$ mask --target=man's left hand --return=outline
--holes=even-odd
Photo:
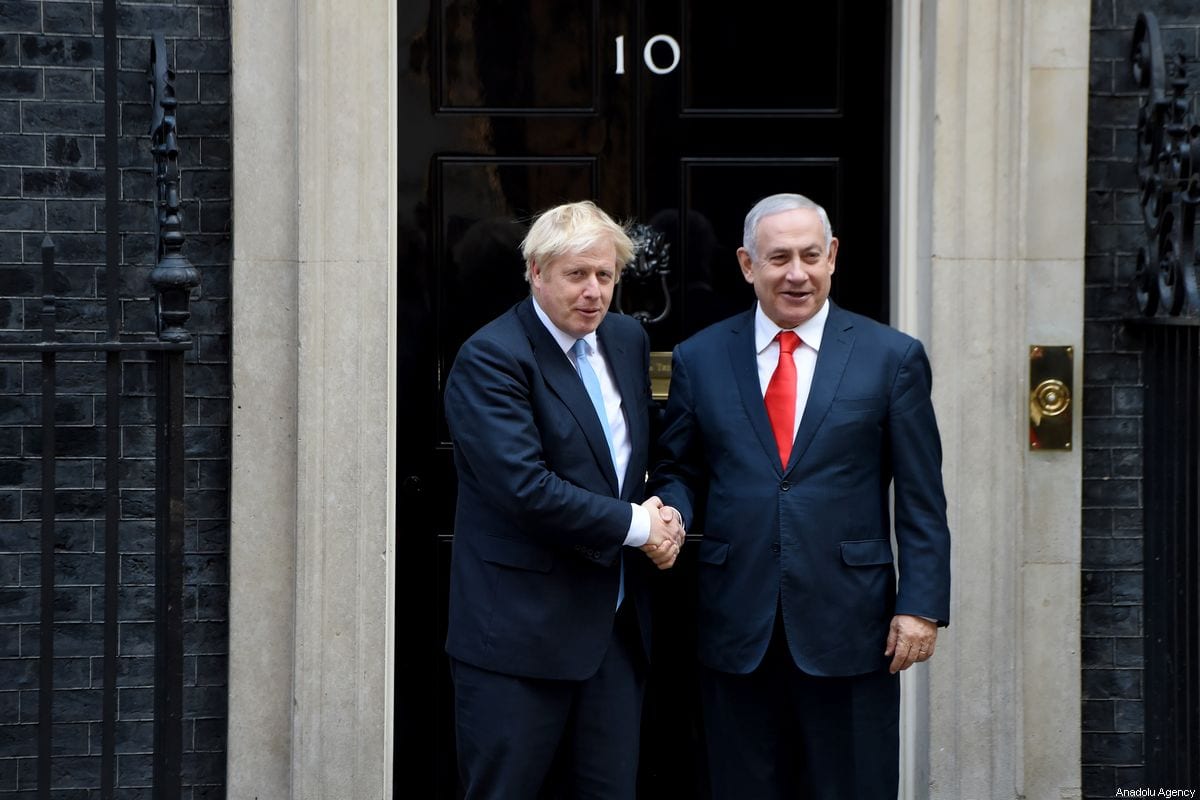
[[[937,634],[937,626],[936,622],[917,616],[899,614],[893,617],[884,655],[893,657],[890,666],[890,672],[894,673],[909,668],[912,664],[928,660],[933,655]]]

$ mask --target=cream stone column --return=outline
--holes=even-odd
[[[391,797],[393,641],[394,325],[394,51],[395,9],[385,0],[238,0],[233,5],[235,207],[234,320],[234,454],[229,789],[230,797],[372,800]]]
[[[1023,275],[1026,344],[1071,344],[1074,348],[1075,413],[1072,452],[1037,452],[1024,448],[1024,508],[1020,563],[1022,647],[1018,658],[1023,719],[1022,792],[1026,797],[1081,798],[1081,563],[1083,330],[1086,209],[1087,110],[1089,79],[1090,4],[1086,1],[1055,4],[1032,2],[1027,5],[1025,78],[1028,91],[1024,115],[1025,157],[1023,161]]]
[[[942,429],[951,528],[954,534],[952,621],[929,668],[928,797],[950,800],[1080,797],[1080,413],[1089,3],[1085,0],[966,0],[931,5],[935,56],[926,108],[933,122],[932,185],[921,201],[930,218],[929,304],[909,303],[915,328],[927,313],[936,405]],[[1064,452],[1028,451],[1028,348],[1032,343],[1075,347],[1075,450]]]
[[[893,6],[891,158],[891,245],[890,284],[891,318],[896,326],[931,345],[930,202],[932,191],[932,128],[933,68],[936,63],[935,40],[935,3],[918,0],[902,0]],[[930,777],[929,671],[923,663],[901,674],[900,799],[908,800],[928,797]]]
[[[389,401],[394,360],[392,311],[394,291],[390,254],[395,139],[392,114],[394,4],[382,0],[298,0],[300,332],[298,530],[293,797],[368,800],[390,796],[393,591],[391,586],[393,482],[390,461],[394,410]]]
[[[234,195],[231,490],[229,721],[227,752],[227,793],[230,798],[290,799],[291,777],[297,509],[298,307],[299,294],[296,29],[295,0],[237,0],[231,3]]]

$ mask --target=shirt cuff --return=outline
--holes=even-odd
[[[640,547],[646,544],[649,538],[651,523],[649,511],[645,507],[630,503],[633,510],[632,519],[623,545],[633,547]]]

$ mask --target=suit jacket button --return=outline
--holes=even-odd
[[[785,480],[781,482],[779,487],[781,491],[786,492],[790,490],[791,486],[790,482]]]

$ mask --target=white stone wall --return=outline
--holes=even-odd
[[[235,199],[234,314],[234,464],[230,652],[230,724],[228,790],[230,798],[374,799],[391,796],[393,526],[392,459],[394,332],[392,249],[394,113],[389,93],[394,80],[394,6],[386,0],[236,0],[231,3],[234,62]]]
[[[929,671],[929,796],[948,800],[1080,797],[1080,600],[1081,410],[1089,6],[1088,0],[975,0],[938,3],[935,23],[936,63],[931,111],[934,122],[931,197],[931,349],[935,378],[935,401],[942,425],[951,528],[955,535],[953,617]],[[1067,453],[1028,450],[1028,347],[1037,344],[1075,347],[1075,448]]]
[[[227,796],[283,800],[291,797],[291,749],[297,541],[298,313],[299,296],[296,27],[294,4],[288,0],[240,0],[231,3],[234,154],[233,371],[229,710]]]

